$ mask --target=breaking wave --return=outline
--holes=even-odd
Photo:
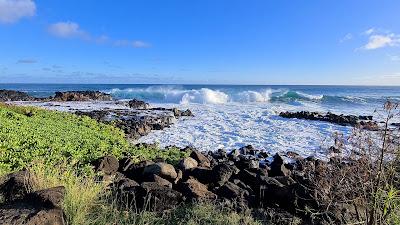
[[[135,98],[154,103],[171,103],[186,104],[190,103],[211,104],[222,104],[235,102],[242,103],[278,102],[290,103],[293,102],[312,102],[335,103],[365,103],[365,99],[361,98],[348,97],[344,96],[314,95],[298,91],[277,89],[277,90],[270,89],[254,90],[226,89],[196,88],[198,89],[185,89],[178,86],[169,86],[164,85],[160,86],[152,86],[144,88],[130,88],[122,89],[116,88],[104,91],[119,99],[130,99]]]

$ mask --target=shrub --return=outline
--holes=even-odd
[[[55,165],[61,162],[70,164],[79,167],[97,158],[108,154],[112,154],[118,157],[129,150],[130,146],[126,140],[124,134],[120,130],[109,125],[99,123],[87,117],[80,117],[70,113],[50,111],[33,107],[24,107],[5,105],[0,105],[0,170],[2,173],[23,168],[35,160],[43,160],[46,164]]]

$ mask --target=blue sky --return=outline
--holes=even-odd
[[[179,0],[103,1],[87,0],[0,0],[0,82],[69,83],[189,83],[212,84],[347,84],[376,85],[400,85],[400,1],[339,0],[335,1],[251,0],[207,0],[197,1]]]

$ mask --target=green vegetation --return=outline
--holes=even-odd
[[[135,147],[130,145],[122,131],[110,125],[103,124],[96,121],[85,116],[77,116],[70,113],[62,112],[50,111],[33,107],[26,107],[14,106],[2,104],[0,107],[0,174],[2,174],[26,167],[35,160],[41,160],[48,165],[56,165],[60,163],[67,164],[76,168],[84,168],[90,162],[104,155],[111,154],[117,157],[128,155],[138,160],[143,159],[147,159],[162,158],[170,162],[174,162],[185,154],[178,149],[172,148],[167,151],[162,151],[158,148]]]

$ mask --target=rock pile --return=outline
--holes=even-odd
[[[62,225],[66,224],[63,211],[61,207],[65,192],[65,188],[61,186],[37,191],[31,193],[33,181],[28,171],[20,171],[18,172],[12,173],[5,177],[5,179],[0,182],[0,194],[4,197],[4,202],[0,206],[0,224],[8,224],[47,225]]]
[[[293,163],[289,164],[285,163],[282,155],[278,154],[274,155],[271,163],[266,163],[267,154],[257,150],[251,146],[247,146],[228,153],[222,150],[205,154],[190,148],[185,148],[184,151],[191,151],[190,156],[183,159],[175,166],[162,161],[143,161],[139,163],[134,163],[128,158],[124,158],[118,161],[116,159],[110,160],[109,155],[98,160],[95,165],[103,165],[103,167],[96,167],[98,171],[102,171],[110,177],[110,170],[115,178],[109,187],[116,192],[116,196],[121,196],[120,201],[122,205],[129,205],[137,209],[160,211],[173,208],[183,202],[192,202],[209,200],[223,202],[235,206],[238,210],[262,208],[278,210],[286,215],[299,216],[307,220],[306,210],[318,207],[317,203],[312,199],[313,190],[309,188],[309,182],[304,174],[306,168],[326,164],[311,157],[306,159],[288,153],[287,156],[293,156]],[[249,153],[248,155],[241,154],[244,152]],[[109,165],[106,169],[104,165]]]
[[[288,112],[282,112],[278,115],[284,118],[293,118],[311,120],[323,121],[332,123],[345,126],[351,126],[355,127],[355,126],[359,127],[363,129],[372,130],[374,131],[379,130],[378,122],[374,121],[372,116],[365,116],[345,115],[341,114],[341,115],[334,114],[329,112],[325,114],[322,114],[318,112],[301,111],[299,112],[292,112],[286,111]]]

